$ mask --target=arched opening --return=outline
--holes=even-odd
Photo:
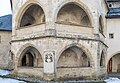
[[[86,52],[84,52],[79,48],[75,46],[71,47],[65,50],[61,55],[58,61],[58,67],[90,67],[90,61],[86,54],[84,53]]]
[[[60,56],[57,63],[57,72],[56,74],[58,78],[61,77],[65,77],[69,78],[67,77],[73,78],[78,77],[82,75],[83,75],[83,74],[85,71],[87,72],[91,70],[91,66],[90,59],[82,49],[76,46],[71,46],[73,47],[70,47],[63,51]],[[84,76],[88,76],[91,74],[87,75],[89,74],[84,74],[84,75]]]
[[[102,50],[100,61],[100,67],[106,66],[105,65],[105,56],[103,51]]]
[[[87,57],[86,55],[80,48],[76,47],[71,47],[67,49],[66,49],[61,55],[58,61],[58,66],[61,67],[89,67],[90,65],[90,61]]]
[[[104,28],[103,23],[102,16],[100,16],[99,21],[99,32],[102,34],[104,34]]]
[[[43,68],[43,61],[41,56],[39,52],[36,48],[30,46],[26,48],[22,51],[22,52],[19,58],[18,66],[23,67],[39,67]]]
[[[33,25],[44,23],[45,23],[45,15],[43,10],[39,5],[35,4],[34,4],[30,6],[24,13],[21,19],[20,18],[21,22],[20,20],[20,26],[18,27],[23,27]]]
[[[89,18],[86,12],[79,6],[73,3],[68,3],[70,4],[67,4],[61,8],[59,12],[58,11],[57,19],[57,23],[67,24],[70,25],[71,24],[85,26],[91,26],[91,23]]]
[[[29,66],[33,67],[34,65],[34,59],[33,55],[29,52],[27,53],[23,56],[21,63],[22,61],[21,66]]]
[[[120,73],[120,53],[118,54],[117,54],[110,58],[109,63],[108,61],[107,69],[108,73]]]

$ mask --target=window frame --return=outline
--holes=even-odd
[[[114,33],[109,33],[109,39],[114,39]]]

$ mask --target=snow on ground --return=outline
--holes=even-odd
[[[9,78],[0,78],[0,83],[26,83],[26,82],[13,79]]]
[[[11,73],[11,71],[5,70],[0,70],[0,75],[2,76],[7,75]]]
[[[114,78],[110,77],[110,78],[105,80],[106,82],[107,83],[120,83],[120,79],[116,78]]]
[[[1,78],[0,76],[0,83],[25,83],[27,82],[16,80],[17,79],[5,78]],[[11,73],[11,71],[5,70],[0,70],[0,75],[3,76],[7,75]]]

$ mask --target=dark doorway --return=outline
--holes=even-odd
[[[28,66],[33,67],[34,65],[34,59],[33,55],[29,52],[25,54],[22,59],[22,66]]]
[[[107,67],[107,71],[108,73],[112,73],[112,58],[111,58],[108,63]]]

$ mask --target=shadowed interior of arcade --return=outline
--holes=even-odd
[[[111,58],[110,59],[107,66],[107,70],[108,74],[111,73],[117,73],[115,74],[119,73],[120,75],[120,54],[117,54],[115,55]]]

